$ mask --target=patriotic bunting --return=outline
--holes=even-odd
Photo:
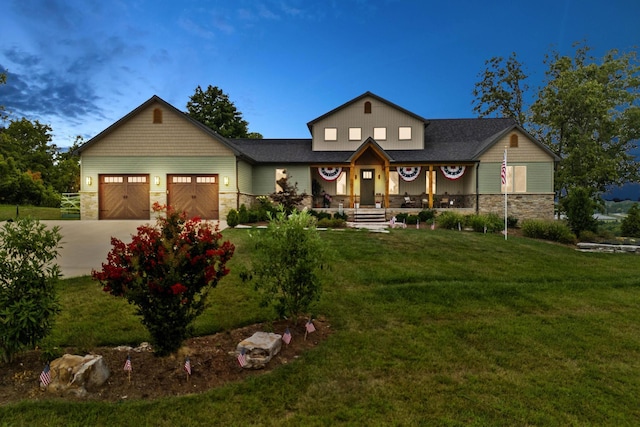
[[[466,167],[464,166],[441,166],[441,170],[445,178],[452,180],[456,180],[463,176],[466,169]]]

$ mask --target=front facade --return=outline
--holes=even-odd
[[[156,96],[149,100],[79,148],[82,178],[81,199],[81,218],[86,219],[150,219],[153,203],[167,204],[205,219],[224,219],[230,209],[236,209],[242,204],[251,205],[256,197],[278,191],[277,180],[284,176],[297,183],[298,191],[312,195],[305,203],[311,207],[327,207],[324,195],[331,199],[328,207],[350,209],[369,207],[388,210],[434,208],[439,209],[456,209],[481,213],[502,213],[506,186],[510,214],[518,218],[552,218],[554,207],[553,177],[554,165],[558,158],[511,119],[477,119],[427,120],[371,93],[367,92],[308,123],[311,139],[225,139]],[[505,149],[507,153],[507,183],[501,185],[501,170]]]

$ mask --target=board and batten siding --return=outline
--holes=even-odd
[[[413,149],[422,149],[424,145],[424,122],[372,97],[364,97],[364,98],[337,111],[333,114],[313,124],[312,134],[314,151],[354,151],[369,137],[374,137],[374,127],[386,127],[386,140],[375,140],[384,150]],[[324,141],[325,128],[337,128],[337,141]],[[411,140],[399,140],[398,130],[402,127],[411,127]],[[361,139],[349,141],[349,128],[361,128]],[[364,102],[371,102],[371,113],[364,114]]]
[[[305,165],[297,165],[293,166],[284,164],[285,165],[264,165],[254,166],[253,171],[253,194],[258,195],[267,195],[275,192],[275,177],[276,169],[286,169],[290,184],[297,183],[298,194],[305,193],[311,195],[312,191],[311,186],[311,175],[309,166]]]
[[[553,182],[554,166],[553,162],[508,162],[508,166],[527,166],[526,180],[527,191],[521,194],[534,193],[553,193]],[[482,163],[479,167],[478,173],[479,191],[480,194],[497,194],[501,193],[501,179],[500,174],[502,162],[498,163]]]
[[[518,131],[514,131],[508,133],[497,141],[493,146],[483,153],[479,160],[483,163],[502,162],[504,155],[505,146],[507,149],[507,155],[508,163],[515,162],[549,162],[553,163],[553,159],[551,155],[538,144],[533,141],[524,134]],[[510,147],[510,139],[512,134],[518,135],[518,147]]]
[[[238,189],[240,193],[247,194],[253,194],[253,170],[251,165],[244,161],[238,161]]]
[[[126,122],[114,127],[109,133],[82,151],[83,159],[94,156],[132,157],[145,156],[234,156],[233,151],[187,119],[174,111],[166,109],[159,103],[152,103],[146,108],[129,118]],[[158,107],[162,112],[162,123],[153,123],[154,111]]]

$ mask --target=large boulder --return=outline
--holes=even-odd
[[[103,385],[109,377],[110,372],[102,356],[98,355],[89,355],[83,356],[66,354],[61,357],[52,361],[50,365],[51,381],[46,389],[52,392],[59,392],[72,394],[81,397],[86,395],[88,391],[91,391]]]
[[[269,361],[279,352],[282,346],[282,336],[274,333],[260,332],[256,332],[250,337],[240,342],[237,346],[235,353],[236,357],[244,352],[246,364],[242,367],[248,369],[257,369],[264,368]]]

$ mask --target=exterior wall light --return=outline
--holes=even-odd
[[[86,176],[85,181],[85,182],[87,186],[91,186],[92,184],[92,177],[90,176]]]
[[[154,181],[155,185],[160,185],[160,177],[158,176],[154,176]]]
[[[224,176],[223,179],[223,183],[225,186],[229,186],[229,178],[228,176]]]

